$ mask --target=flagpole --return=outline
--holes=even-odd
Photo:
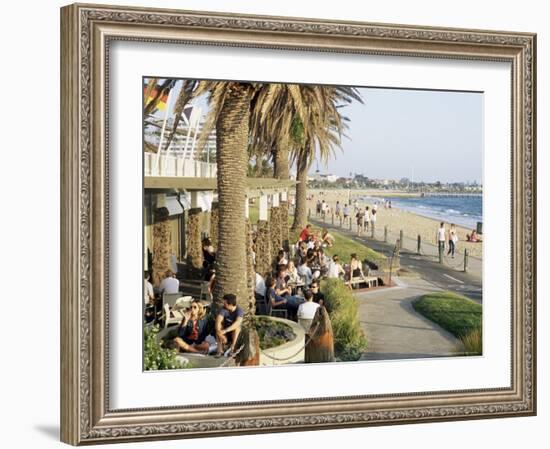
[[[170,89],[168,96],[165,115],[162,128],[158,147],[157,152],[157,156],[155,160],[155,166],[153,172],[153,173],[157,173],[160,158],[160,154],[162,147],[167,120],[170,107],[171,100],[172,94],[173,89]]]

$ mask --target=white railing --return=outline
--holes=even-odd
[[[160,157],[153,153],[145,153],[144,164],[144,170],[145,176],[189,177],[215,178],[217,174],[217,165],[214,163],[210,163],[161,155]]]

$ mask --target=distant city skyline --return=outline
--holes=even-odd
[[[319,162],[319,172],[330,173],[343,177],[349,177],[350,173],[357,173],[373,179],[396,179],[407,178],[419,182],[475,182],[482,184],[483,126],[483,93],[373,88],[359,88],[364,100],[364,105],[356,102],[341,109],[343,114],[349,118],[349,128],[342,142],[343,152],[338,151],[335,158],[330,160],[327,167]],[[309,173],[315,173],[318,164],[314,163]]]

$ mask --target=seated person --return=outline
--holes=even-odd
[[[313,302],[317,303],[320,305],[324,305],[325,300],[325,296],[324,295],[320,290],[320,285],[319,281],[314,281],[311,285],[311,289],[313,296]]]
[[[258,297],[265,297],[266,289],[265,281],[263,277],[258,273],[256,271],[255,276],[255,296]]]
[[[277,271],[277,275],[275,289],[278,295],[284,296],[292,294],[291,287],[287,285],[287,265],[278,265]]]
[[[230,356],[234,354],[238,337],[240,333],[244,314],[243,310],[237,304],[237,299],[235,294],[225,294],[223,297],[223,306],[216,317],[215,324],[215,333],[217,344],[217,351],[216,356],[219,357],[223,355],[224,345],[229,344],[230,345],[228,355]]]
[[[309,286],[310,285],[313,278],[313,274],[312,271],[308,265],[307,260],[305,257],[301,259],[300,263],[297,268],[297,271],[300,277],[304,280],[304,285]]]
[[[345,275],[345,272],[343,268],[340,263],[338,255],[334,255],[330,264],[329,264],[327,276],[329,278],[338,278]]]
[[[305,292],[305,302],[300,305],[297,312],[297,317],[304,327],[305,330],[308,331],[312,321],[318,308],[319,308],[319,304],[313,301],[313,293],[310,289]]]
[[[284,265],[288,265],[288,260],[284,251],[285,250],[281,250],[278,252],[276,264],[277,266]]]
[[[300,241],[308,241],[311,233],[311,224],[307,224],[305,228],[301,231],[299,238]]]
[[[161,282],[159,286],[161,293],[174,294],[179,292],[179,281],[176,277],[174,272],[169,269],[166,273],[165,278]]]
[[[467,235],[467,241],[472,242],[481,242],[481,238],[480,240],[479,238],[475,229],[474,229],[470,235]]]
[[[205,268],[213,265],[215,261],[215,252],[211,241],[209,238],[205,238],[202,242],[203,260],[203,265]]]
[[[358,260],[357,256],[354,252],[352,255],[351,253],[350,268],[350,273],[352,278],[357,277],[364,277],[362,266],[361,262]]]
[[[150,281],[150,274],[147,270],[144,273],[144,301],[145,309],[144,316],[147,323],[151,322],[154,318],[155,314],[155,304],[156,302],[153,287]]]
[[[206,336],[208,335],[207,328],[206,312],[200,300],[194,299],[191,304],[191,308],[186,311],[178,329],[178,335],[174,340],[179,351],[194,353],[208,353],[209,345],[205,340]]]
[[[321,236],[321,240],[322,246],[327,247],[332,247],[334,243],[334,237],[329,233],[327,229],[324,229],[322,234]]]
[[[272,277],[268,277],[266,280],[266,298],[271,307],[277,309],[286,309],[290,316],[295,315],[297,311],[300,304],[304,302],[304,300],[302,297],[289,295],[285,296],[282,296],[278,294],[275,287],[276,279]]]
[[[298,272],[294,262],[292,260],[288,262],[287,269],[287,283],[293,284],[294,285],[298,284],[300,280]]]

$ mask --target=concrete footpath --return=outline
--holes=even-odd
[[[436,324],[419,314],[413,309],[412,302],[421,295],[439,290],[437,287],[419,278],[413,278],[399,281],[400,286],[370,292],[366,291],[355,293],[359,304],[359,320],[368,340],[368,350],[362,355],[361,360],[384,360],[438,357],[458,355],[463,349],[462,342]]]

